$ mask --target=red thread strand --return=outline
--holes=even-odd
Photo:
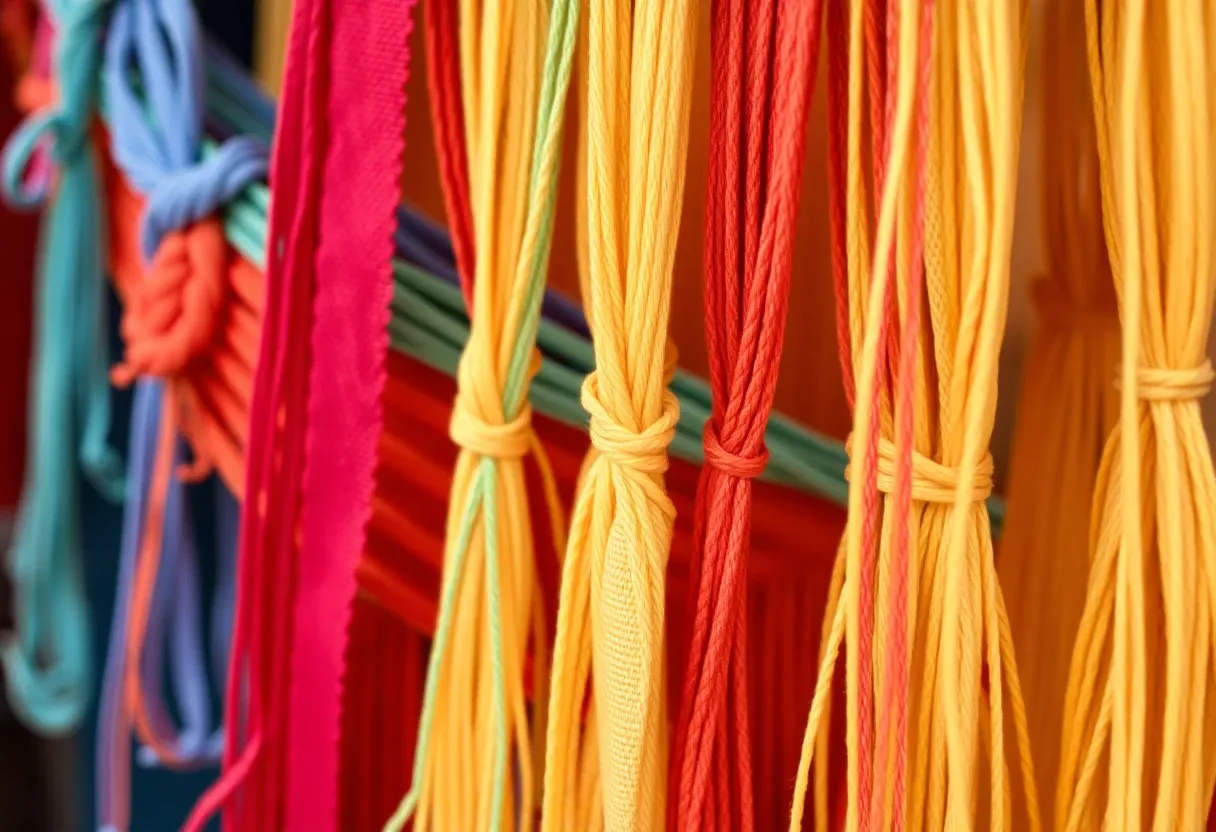
[[[751,529],[752,479],[764,469],[764,434],[773,401],[784,332],[806,136],[805,125],[814,84],[820,28],[820,0],[793,2],[721,0],[714,3],[712,21],[713,63],[705,254],[705,300],[713,411],[704,436],[707,462],[699,483],[696,522],[696,553],[692,569],[693,620],[681,710],[672,757],[672,826],[681,829],[753,829],[755,820],[746,656],[747,579]]]

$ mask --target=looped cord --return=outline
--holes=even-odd
[[[228,140],[200,163],[164,174],[149,190],[141,242],[146,256],[155,251],[165,236],[176,230],[190,227],[210,217],[234,198],[251,183],[265,178],[268,168],[268,154],[265,146],[257,137],[239,136]]]
[[[1208,394],[1216,377],[1210,359],[1205,359],[1201,365],[1189,369],[1173,368],[1138,367],[1136,374],[1136,396],[1140,401],[1184,401],[1201,399]],[[1115,389],[1122,389],[1121,381],[1116,377]]]
[[[950,505],[954,503],[959,480],[957,469],[944,465],[912,449],[911,498],[914,502],[931,503]],[[896,451],[894,443],[885,437],[880,437],[877,444],[877,490],[881,493],[890,494],[895,492]],[[971,502],[982,502],[992,494],[994,467],[991,453],[985,453],[977,465],[974,486],[971,493]],[[845,469],[846,480],[852,481],[852,462]],[[846,450],[852,457],[852,435],[846,441]]]
[[[203,98],[202,38],[189,0],[118,0],[108,32],[103,77],[110,114],[113,158],[126,177],[147,198],[141,232],[141,250],[150,268],[128,291],[121,330],[126,347],[124,359],[110,374],[120,387],[157,378],[165,380],[155,460],[148,482],[136,484],[128,508],[143,506],[143,517],[132,520],[139,538],[121,656],[122,689],[121,722],[112,730],[121,744],[128,741],[125,733],[132,725],[147,747],[140,752],[143,763],[185,767],[220,751],[219,735],[211,732],[203,642],[198,626],[199,586],[183,479],[199,477],[210,469],[208,459],[199,457],[187,472],[173,476],[183,451],[179,427],[193,418],[193,395],[178,377],[212,344],[228,291],[226,269],[228,249],[221,223],[211,215],[226,202],[267,171],[267,152],[260,143],[246,137],[232,140],[202,162]],[[171,630],[175,696],[184,727],[176,735],[161,690],[165,633]],[[98,799],[125,808],[129,785],[124,771]]]
[[[3,646],[3,660],[10,700],[16,715],[38,732],[54,735],[73,731],[87,711],[91,646],[78,556],[79,546],[78,463],[104,497],[116,501],[122,497],[122,463],[108,441],[110,417],[103,319],[99,183],[89,142],[95,104],[101,33],[110,4],[105,0],[58,0],[50,5],[59,31],[52,65],[60,99],[25,121],[7,142],[0,164],[5,199],[16,208],[32,209],[53,193],[43,224],[42,253],[37,288],[31,424],[33,431],[21,514],[9,565],[15,591],[17,635]],[[26,177],[44,146],[58,168],[54,190],[48,187],[50,177]]]
[[[54,104],[49,103],[20,126],[6,144],[3,156],[3,184],[6,200],[16,208],[31,210],[41,205],[46,196],[46,187],[27,190],[24,175],[33,159],[35,149],[48,138],[53,159],[61,166],[70,166],[85,157],[96,98],[96,77],[100,38],[112,0],[60,0],[48,9],[54,14],[58,36],[54,52],[55,73],[60,100]]]
[[[470,403],[468,394],[462,393],[456,397],[450,427],[450,436],[458,446],[475,454],[496,459],[517,459],[526,456],[536,443],[531,424],[532,408],[525,402],[514,419],[504,423],[494,424],[487,421],[477,414]]]
[[[647,427],[637,432],[628,429],[612,418],[600,399],[599,379],[596,371],[587,375],[582,386],[581,403],[590,416],[590,436],[592,445],[604,457],[632,473],[654,475],[664,474],[669,466],[668,447],[675,434],[675,427],[679,417],[678,398],[668,390],[664,390],[661,416]]]
[[[754,456],[744,456],[731,452],[722,445],[716,421],[712,419],[706,423],[703,435],[703,442],[707,464],[728,475],[740,479],[755,479],[765,472],[770,456],[767,447],[762,445],[760,453]]]
[[[1112,305],[1106,308],[1101,305],[1087,305],[1070,296],[1063,282],[1046,276],[1035,279],[1031,287],[1031,299],[1038,313],[1043,326],[1054,330],[1098,334],[1104,333],[1117,334],[1119,329],[1118,312]]]

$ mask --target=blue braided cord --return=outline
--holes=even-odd
[[[97,721],[95,783],[98,826],[103,830],[116,830],[113,804],[114,752],[117,743],[130,743],[130,736],[115,736],[121,712],[125,707],[123,691],[130,598],[144,519],[144,499],[152,471],[163,397],[163,383],[152,378],[138,381],[135,387],[130,428],[128,480],[129,498],[124,511],[117,586]]]
[[[210,216],[254,181],[265,177],[268,167],[267,145],[252,137],[235,137],[202,160],[205,78],[199,25],[190,0],[117,0],[106,41],[103,80],[115,162],[134,186],[147,197],[141,232],[141,248],[150,262],[165,235]],[[187,512],[184,485],[175,479],[167,499],[161,565],[155,587],[140,677],[153,730],[188,763],[210,762],[218,757],[222,744],[222,730],[212,728],[204,642],[201,633],[201,599],[195,543]],[[213,653],[222,649],[224,658],[211,657],[216,680],[223,680],[230,637],[235,565],[230,566],[217,589],[217,615],[229,619],[218,626],[224,644],[212,644]],[[174,698],[183,722],[181,733],[170,740],[173,729],[163,687],[166,634],[171,638],[170,661]],[[141,747],[138,759],[143,765],[159,765],[155,753]],[[222,560],[235,544],[235,532],[220,544]]]
[[[211,629],[211,648],[212,676],[220,684],[216,692],[223,695],[223,683],[227,675],[235,613],[237,558],[240,504],[222,481],[216,478],[216,570],[212,606]],[[224,733],[221,725],[211,737],[209,752],[218,758],[223,750]]]
[[[107,357],[103,326],[105,288],[102,270],[100,186],[90,132],[96,106],[102,32],[111,0],[56,0],[52,8],[58,31],[53,60],[60,100],[26,120],[6,144],[0,163],[0,185],[8,202],[20,209],[33,209],[47,202],[40,241],[39,272],[35,294],[35,334],[30,401],[32,434],[17,530],[7,563],[15,588],[16,635],[0,649],[13,711],[34,730],[49,735],[67,734],[77,726],[87,710],[90,667],[88,619],[79,558],[80,544],[78,491],[80,467],[105,498],[118,501],[122,494],[122,463],[108,441],[110,420]],[[53,188],[27,186],[24,176],[36,147],[46,142],[57,170]]]
[[[179,477],[171,481],[166,501],[162,545],[163,552],[151,606],[140,673],[140,683],[152,728],[162,743],[172,748],[185,764],[192,766],[216,762],[209,756],[207,744],[213,731],[204,645],[201,633],[201,592],[198,575],[197,550],[188,508],[186,486]],[[175,737],[164,687],[166,635],[171,639],[169,679],[183,728]],[[138,760],[144,766],[156,766],[162,763],[151,748],[140,748]],[[177,462],[184,463],[188,457],[188,448],[180,441],[177,448]]]

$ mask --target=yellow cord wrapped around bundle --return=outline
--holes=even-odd
[[[886,26],[898,36],[894,113],[887,137],[872,261],[864,211],[862,65],[866,4],[849,5],[848,232],[849,285],[856,392],[850,466],[849,520],[828,610],[820,674],[807,725],[790,826],[800,830],[812,759],[827,750],[827,707],[840,644],[846,641],[848,790],[846,829],[1011,829],[1012,801],[1005,735],[1006,695],[1016,735],[1031,830],[1039,827],[1024,715],[1008,624],[995,572],[986,498],[991,490],[992,464],[986,450],[995,415],[997,366],[1007,304],[1027,13],[1026,2],[904,1],[895,5]],[[907,320],[906,278],[915,266],[908,245],[923,231],[927,323],[910,329],[911,353],[889,384],[894,391],[912,375],[911,429],[895,430],[890,390],[874,383],[887,354],[881,345],[889,302]],[[906,770],[897,769],[900,740],[881,737],[896,725],[882,711],[900,703],[885,692],[891,678],[886,653],[904,640],[909,676]],[[896,576],[890,572],[896,529],[903,523],[910,539],[906,615],[889,603]],[[917,100],[929,108],[922,229],[917,227]],[[816,776],[816,825],[828,829],[827,773]],[[927,67],[917,55],[922,23],[932,28]],[[862,616],[862,586],[875,587],[871,622]],[[910,491],[910,508],[891,499],[905,477]],[[867,470],[884,499],[867,501]],[[905,800],[892,801],[894,784],[907,777]],[[877,528],[874,550],[866,557],[866,527]],[[876,692],[868,708],[858,700],[864,686]],[[877,760],[866,733],[887,751]],[[871,457],[870,445],[875,426],[881,436]]]
[[[666,345],[673,263],[682,204],[695,41],[695,0],[634,3],[630,0],[593,0],[589,3],[587,87],[588,308],[597,368],[585,379],[581,401],[589,413],[592,445],[577,495],[563,571],[551,693],[543,818],[545,830],[582,830],[599,820],[591,806],[602,799],[603,823],[614,832],[663,829],[667,780],[664,622],[665,576],[675,510],[664,488],[667,452],[678,417],[678,401],[665,387],[672,364]],[[593,669],[593,711],[584,717],[584,698]],[[599,789],[587,752],[598,747]],[[596,723],[595,737],[589,737],[584,718]]]
[[[1087,40],[1101,171],[1104,218],[1122,325],[1122,358],[1119,371],[1120,421],[1106,445],[1096,486],[1088,597],[1076,640],[1068,686],[1056,810],[1057,829],[1201,829],[1205,823],[1216,778],[1216,674],[1216,478],[1198,404],[1214,378],[1205,353],[1216,289],[1213,271],[1214,166],[1213,121],[1216,109],[1216,10],[1208,0],[1086,2]]]
[[[1005,597],[1025,695],[1039,794],[1049,796],[1055,793],[1065,695],[1073,642],[1086,600],[1091,502],[1103,445],[1117,421],[1117,399],[1110,375],[1119,362],[1119,325],[1102,223],[1097,152],[1085,60],[1083,3],[1054,1],[1046,7],[1042,41],[1042,227],[1047,250],[1048,272],[1030,287],[1040,324],[1029,350],[1018,393],[1015,432],[1007,491],[1007,519],[996,568]],[[1015,811],[1018,829],[1026,819]]]
[[[386,828],[398,831],[412,815],[415,830],[490,830],[534,828],[539,781],[533,763],[540,751],[543,719],[531,723],[523,682],[530,641],[539,679],[545,679],[546,631],[541,607],[524,464],[530,454],[540,471],[556,552],[565,548],[560,502],[545,451],[532,430],[527,387],[538,365],[535,346],[551,236],[562,121],[577,36],[576,0],[481,2],[465,0],[460,5],[460,59],[476,259],[470,336],[460,363],[450,434],[460,448],[449,503],[440,609],[427,679],[412,786]],[[544,717],[543,684],[539,684],[537,714]]]

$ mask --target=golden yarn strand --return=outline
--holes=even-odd
[[[1085,59],[1083,6],[1079,3],[1049,3],[1044,12],[1042,44],[1042,231],[1046,242],[1048,271],[1031,285],[1031,298],[1038,314],[1038,328],[1030,345],[1019,388],[1007,499],[1008,515],[996,568],[1009,611],[1010,624],[1028,707],[1029,728],[1040,794],[1053,796],[1057,779],[1061,731],[1072,646],[1086,601],[1091,505],[1104,442],[1117,421],[1117,405],[1110,372],[1119,362],[1118,317],[1103,232],[1097,154]],[[1027,821],[1020,804],[1015,807],[1015,828],[1023,828]]]
[[[984,450],[994,419],[997,360],[1006,311],[1028,6],[1023,2],[991,4],[938,0],[932,12],[932,54],[927,106],[930,111],[923,234],[928,322],[918,334],[912,437],[913,466],[911,515],[901,518],[884,496],[875,566],[873,688],[880,692],[886,680],[885,651],[894,635],[886,613],[892,528],[908,522],[911,538],[907,639],[911,661],[906,806],[893,806],[890,791],[874,795],[869,827],[925,829],[1012,828],[1012,796],[1005,740],[1006,696],[1025,788],[1026,829],[1040,828],[1022,699],[1007,618],[995,572],[985,499],[991,488],[992,464]],[[862,163],[865,3],[850,3],[847,171],[849,301],[857,394],[851,443],[851,478],[865,469],[872,411],[879,407],[879,491],[890,491],[895,455],[890,389],[871,394],[880,356],[878,344],[892,261],[897,273],[896,308],[907,306],[903,277],[909,267],[917,182],[913,112],[917,85],[920,2],[899,3],[895,111],[871,261]],[[825,619],[820,673],[808,720],[791,816],[791,829],[801,828],[807,784],[815,761],[815,828],[830,829],[826,763],[830,695],[840,643],[845,644],[847,685],[848,830],[860,828],[860,773],[856,758],[861,719],[881,724],[883,701],[876,695],[874,713],[859,714],[859,587],[864,516],[862,488],[850,492],[849,519]],[[990,782],[981,796],[976,783],[985,772]],[[873,762],[892,772],[889,758]]]
[[[1212,253],[1214,194],[1213,131],[1216,36],[1211,5],[1200,0],[1172,3],[1086,1],[1086,37],[1101,173],[1103,216],[1120,311],[1123,343],[1118,382],[1121,418],[1105,447],[1095,493],[1089,588],[1070,667],[1055,814],[1059,829],[1198,829],[1207,817],[1216,778],[1216,676],[1212,654],[1216,624],[1216,476],[1198,405],[1214,378],[1205,353],[1216,289]]]
[[[587,273],[584,286],[597,368],[584,381],[581,401],[590,414],[591,449],[582,472],[563,569],[552,677],[542,827],[547,830],[579,829],[602,813],[604,827],[610,831],[662,829],[665,822],[667,747],[665,624],[665,574],[675,511],[664,485],[668,449],[678,417],[678,401],[666,387],[674,367],[674,352],[666,346],[673,263],[683,195],[694,54],[696,1],[682,0],[635,4],[629,0],[594,0],[588,4],[587,123],[586,131]],[[582,707],[589,682],[593,684],[592,709],[586,718]]]
[[[453,477],[445,537],[444,586],[435,651],[431,661],[413,785],[385,828],[398,830],[412,817],[415,829],[533,829],[542,778],[534,771],[544,738],[547,629],[540,594],[524,460],[531,455],[540,473],[554,547],[560,552],[565,546],[563,511],[548,460],[532,429],[526,388],[539,363],[532,342],[547,259],[566,90],[573,46],[565,7],[550,32],[551,3],[509,1],[500,3],[461,2],[459,36],[471,206],[475,244],[474,310],[468,343],[461,359],[450,434],[460,449]],[[535,690],[538,718],[533,719],[525,694],[525,669],[530,645],[538,681]]]

